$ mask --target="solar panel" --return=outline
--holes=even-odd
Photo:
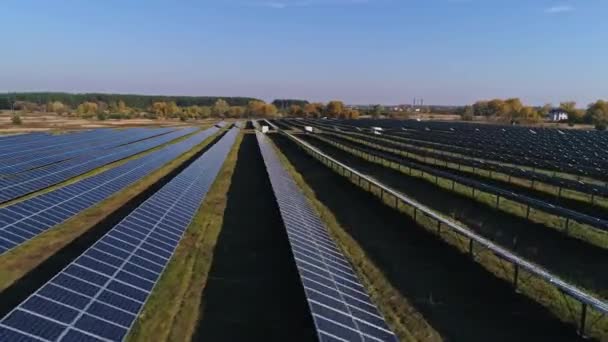
[[[10,178],[0,179],[0,203],[20,197],[32,192],[37,191],[108,164],[134,155],[171,141],[178,138],[194,132],[197,128],[186,128],[156,137],[111,149],[89,153],[85,156],[77,158],[61,163],[54,164],[47,167],[24,172]]]
[[[41,148],[36,151],[25,151],[21,149],[0,157],[0,173],[5,177],[9,175],[21,172],[70,159],[94,151],[109,149],[140,140],[167,133],[174,129],[144,129],[110,130],[104,129],[92,136],[81,137],[83,139],[75,139],[66,146],[62,145],[54,147],[49,147]]]
[[[359,280],[352,267],[334,241],[319,217],[310,206],[307,200],[289,174],[282,166],[275,152],[265,136],[258,132],[257,139],[286,229],[296,264],[320,341],[397,341],[396,337],[387,325],[384,319],[371,301],[366,289]]]
[[[12,249],[77,214],[81,211],[100,202],[133,183],[190,149],[218,131],[216,127],[212,127],[184,140],[147,155],[83,180],[27,200],[0,209],[0,255]]]
[[[199,158],[136,209],[79,257],[2,319],[0,323],[0,340],[20,341],[38,339],[54,341],[120,341],[125,338],[163,271],[220,169],[238,134],[238,128],[233,128],[226,135]]]

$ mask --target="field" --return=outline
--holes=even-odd
[[[0,341],[209,341],[608,341],[608,272],[608,151],[608,136],[601,133],[432,121],[305,119],[185,122],[92,122],[61,118],[25,117],[23,129],[32,133],[0,135]],[[261,133],[261,125],[270,127],[267,134]],[[38,132],[49,129],[63,134]]]
[[[123,120],[114,120],[110,119],[102,121],[97,120],[96,118],[88,119],[58,115],[54,113],[47,113],[37,112],[21,115],[22,125],[13,125],[11,121],[12,117],[12,111],[0,111],[0,135],[5,134],[11,134],[29,132],[63,131],[67,130],[88,129],[108,127],[130,127],[153,126],[168,126],[187,125],[177,120],[162,121],[142,118]]]

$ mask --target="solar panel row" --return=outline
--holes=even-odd
[[[301,127],[305,124],[314,126],[339,135],[355,135],[358,140],[362,140],[379,145],[431,158],[472,167],[494,171],[526,179],[530,181],[537,181],[594,195],[608,196],[608,189],[603,185],[588,183],[555,175],[525,169],[518,166],[510,166],[501,164],[495,161],[485,160],[481,157],[484,155],[478,153],[474,154],[470,153],[455,155],[446,148],[442,149],[426,143],[418,141],[414,143],[402,137],[393,135],[390,131],[381,137],[360,131],[353,127],[349,128],[340,125],[340,132],[334,132],[334,127],[315,120],[289,120],[290,124]]]
[[[94,138],[84,139],[74,141],[67,146],[61,146],[50,149],[45,149],[33,152],[23,152],[10,158],[1,158],[4,160],[0,164],[0,173],[5,175],[23,172],[35,168],[63,161],[96,151],[114,148],[126,144],[167,133],[172,130],[165,129],[147,130],[137,129],[129,129],[124,131],[106,130],[100,130],[99,136]]]
[[[80,131],[58,135],[49,134],[39,135],[25,135],[20,141],[10,141],[4,140],[0,141],[0,157],[7,157],[15,153],[28,152],[33,152],[42,149],[54,148],[68,145],[73,141],[94,137],[102,133],[108,133],[113,130],[105,129],[100,129],[96,130]],[[26,136],[30,139],[25,139]]]
[[[0,209],[0,255],[37,236],[47,230],[63,222],[82,211],[104,200],[120,190],[132,184],[171,160],[192,148],[220,130],[214,127],[196,134],[180,142],[168,146],[152,153],[96,175],[44,194]]]
[[[408,160],[406,158],[364,146],[356,145],[348,141],[333,137],[327,137],[321,138],[315,135],[315,138],[339,143],[341,145],[369,154],[380,157],[389,161],[419,170],[431,175],[447,179],[487,193],[500,196],[503,199],[512,200],[538,210],[589,225],[604,231],[608,231],[608,220],[603,219],[561,206],[537,199],[533,197],[521,194],[479,181],[474,178],[464,177],[426,165]]]
[[[22,173],[10,178],[0,179],[0,203],[20,197],[32,192],[37,191],[108,164],[134,155],[171,141],[178,138],[194,132],[197,128],[187,128],[156,137],[108,150],[94,152],[82,157],[72,159],[65,162],[51,165],[45,168],[37,169]]]
[[[192,219],[221,167],[235,140],[239,129],[233,128],[225,136],[198,159],[135,210],[84,253],[0,321],[0,341],[120,341],[125,338],[170,259],[182,236]]]
[[[329,234],[319,217],[312,209],[294,181],[281,164],[276,154],[264,135],[258,132],[257,138],[286,229],[295,260],[317,331],[320,341],[397,341],[396,337],[387,325],[368,295],[351,266]]]

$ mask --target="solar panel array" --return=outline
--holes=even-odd
[[[608,220],[600,218],[575,210],[526,195],[516,193],[506,189],[479,181],[475,178],[460,176],[448,171],[444,171],[434,167],[409,160],[403,156],[354,143],[343,138],[333,136],[323,137],[323,138],[371,155],[377,156],[395,163],[403,165],[409,168],[420,170],[428,174],[450,180],[479,190],[488,193],[499,196],[502,198],[515,201],[536,209],[589,225],[608,232]],[[315,138],[320,139],[318,135],[314,135]]]
[[[532,181],[537,181],[594,195],[608,196],[608,190],[606,186],[562,177],[541,172],[533,171],[516,166],[512,166],[501,164],[495,161],[487,160],[492,156],[481,153],[467,150],[458,149],[458,147],[448,146],[444,147],[422,141],[414,141],[398,134],[398,132],[388,130],[382,138],[363,132],[360,127],[331,124],[326,124],[318,120],[288,120],[291,125],[302,127],[306,124],[330,131],[334,131],[334,126],[339,126],[340,131],[332,134],[355,134],[357,139],[414,154],[468,166],[502,173]],[[465,157],[453,155],[452,153],[459,153]],[[525,164],[526,158],[518,157]],[[431,149],[438,152],[428,151]]]
[[[186,128],[156,137],[111,149],[89,153],[85,156],[72,159],[61,163],[53,164],[47,167],[36,169],[21,173],[13,177],[0,179],[0,203],[15,199],[35,191],[37,191],[108,164],[134,155],[153,148],[181,137],[194,132],[198,128]]]
[[[512,126],[489,125],[473,123],[403,120],[382,120],[365,119],[361,120],[338,120],[334,122],[362,127],[381,126],[389,129],[386,133],[392,136],[413,141],[418,145],[501,162],[569,173],[608,180],[608,135],[598,131],[580,130],[561,130],[552,128]]]
[[[239,129],[233,128],[215,145],[147,200],[79,257],[0,321],[0,341],[119,341],[124,340],[163,271],[220,169],[232,146]]]
[[[162,149],[91,177],[27,200],[0,209],[0,255],[37,236],[47,230],[63,222],[82,211],[104,200],[120,190],[132,184],[183,153],[189,150],[220,130],[215,127],[212,127],[177,143],[167,146]]]
[[[5,176],[21,172],[70,159],[88,153],[95,151],[114,148],[115,147],[167,133],[176,129],[156,129],[137,128],[124,130],[102,129],[92,131],[86,135],[82,134],[69,134],[74,137],[68,142],[61,143],[54,146],[43,145],[31,150],[18,149],[14,151],[0,155],[0,174]]]
[[[265,136],[258,132],[257,137],[260,148],[288,236],[300,277],[320,341],[397,341],[396,337],[390,329],[370,298],[351,266],[329,234],[319,217],[312,209],[296,184],[281,164],[275,152]]]

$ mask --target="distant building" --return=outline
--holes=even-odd
[[[548,120],[556,122],[568,120],[568,113],[561,109],[554,109],[549,112]]]

